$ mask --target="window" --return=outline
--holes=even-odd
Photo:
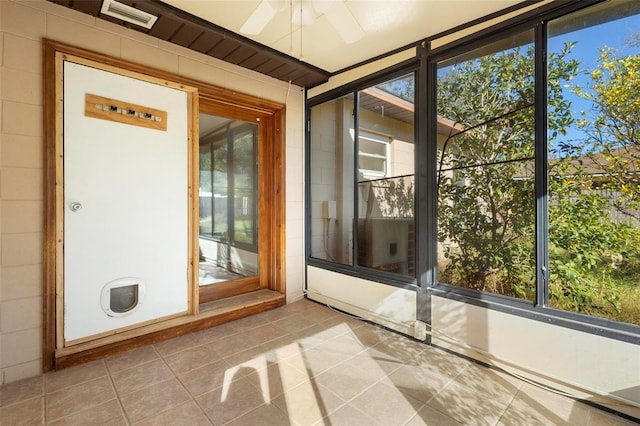
[[[415,76],[411,73],[360,90],[340,98],[316,104],[310,108],[311,123],[310,130],[311,257],[363,270],[374,270],[410,279],[415,278],[414,173],[414,104]]]
[[[535,300],[535,262],[534,133],[534,65],[533,31],[525,31],[506,41],[501,41],[438,63],[437,103],[439,138],[437,182],[438,204],[438,282],[528,300]]]
[[[257,125],[231,121],[220,128],[200,137],[200,237],[209,237],[218,241],[228,242],[241,247],[250,248],[255,252],[257,239],[257,205],[256,201],[257,187],[257,151],[255,143],[257,139]]]
[[[551,315],[555,314],[546,307],[640,325],[640,288],[637,281],[640,270],[640,191],[638,142],[638,85],[633,73],[640,69],[639,8],[636,2],[607,2],[537,26],[536,30],[548,34],[546,103],[536,102],[535,91],[541,77],[534,74],[536,54],[543,55],[543,47],[535,45],[533,28],[437,61],[437,91],[438,163],[436,167],[438,202],[438,283],[459,287],[462,293],[476,298],[469,290],[514,298]],[[546,108],[547,133],[535,135],[535,110]],[[546,161],[536,164],[536,145],[539,152],[548,152]],[[545,180],[535,174],[535,170],[545,172]]]
[[[640,324],[640,173],[639,83],[635,73],[640,73],[640,6],[637,2],[605,2],[474,48],[437,60],[437,91],[438,163],[436,167],[438,202],[438,261],[437,286],[474,298],[480,298],[509,305],[515,303],[546,315],[589,324],[604,319],[617,321],[619,325],[606,324],[611,328]],[[535,63],[546,52],[546,76],[534,75]],[[535,41],[535,30],[547,35],[547,49]],[[547,129],[536,134],[536,119],[543,119]],[[534,95],[539,88],[545,88],[546,100]],[[516,302],[486,296],[510,297]]]
[[[414,102],[415,78],[412,73],[358,91],[359,100],[358,117],[359,131],[358,155],[360,175],[358,179],[358,227],[357,231],[358,265],[370,269],[393,273],[408,277],[415,277],[414,192],[414,151]]]
[[[548,113],[548,140],[549,302],[553,308],[640,325],[640,155],[640,21],[640,5],[636,2],[608,2],[551,22],[549,26]]]
[[[360,128],[359,137],[359,172],[361,180],[368,180],[388,177],[390,172],[389,168],[390,146],[390,137],[385,135],[380,135]]]
[[[311,258],[343,264],[337,269],[371,279],[391,284],[402,283],[386,274],[414,279],[425,299],[431,294],[459,299],[626,340],[640,335],[640,91],[640,1],[603,1],[594,5],[554,3],[530,22],[507,21],[502,29],[490,28],[481,36],[425,52],[427,60],[418,67],[422,88],[434,88],[429,93],[417,92],[414,72],[371,85],[375,75],[350,86],[350,93],[341,98],[324,98],[321,104],[311,99],[311,151],[312,243]],[[414,116],[425,120],[414,133]],[[415,179],[414,164],[426,173]],[[415,246],[421,250],[418,266],[415,261]],[[420,235],[416,235],[415,217],[419,217]]]
[[[233,166],[233,171],[231,175],[233,179],[232,197],[233,201],[233,212],[234,220],[231,221],[233,240],[237,243],[252,246],[256,245],[257,226],[256,213],[256,204],[257,187],[256,174],[257,159],[255,143],[256,139],[257,126],[249,125],[240,128],[233,132],[232,144],[233,150],[232,158]]]
[[[353,265],[353,241],[354,193],[353,181],[354,171],[354,122],[353,118],[354,98],[352,94],[317,105],[311,108],[310,144],[311,175],[310,179],[311,217],[311,257],[346,265]]]

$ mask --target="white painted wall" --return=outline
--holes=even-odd
[[[413,291],[373,282],[311,266],[307,266],[307,296],[311,299],[335,307],[344,311],[361,317],[402,333],[413,336],[414,324],[416,320],[416,293]]]
[[[556,388],[563,387],[579,397],[602,403],[606,401],[599,394],[612,398],[623,405],[611,405],[611,408],[640,418],[640,346],[517,316],[439,297],[432,297],[433,328],[475,349],[466,348],[444,339],[437,340],[436,343],[485,362],[492,362],[536,380],[544,380]]]

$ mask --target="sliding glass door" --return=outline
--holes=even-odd
[[[258,192],[258,125],[240,120],[221,117],[216,115],[201,113],[199,130],[199,284],[201,289],[206,286],[218,286],[225,283],[230,294],[235,294],[233,280],[242,288],[250,281],[257,281],[259,273]]]

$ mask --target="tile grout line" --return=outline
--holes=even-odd
[[[514,401],[521,391],[522,384],[513,395],[501,414],[497,419],[495,423],[495,425],[499,425],[502,419],[506,414]]]
[[[351,405],[353,400],[368,390],[385,377],[383,377],[371,384],[349,399],[345,400],[337,407],[330,411],[317,422],[315,424],[325,419],[331,420],[330,419],[331,414],[336,412],[344,407],[349,406],[362,414],[376,422],[367,414]],[[366,353],[369,348],[364,348],[356,354],[348,358],[343,360],[337,364],[309,377],[309,381],[315,382],[317,387],[326,387],[314,380],[319,376],[343,364],[361,354]],[[327,340],[325,343],[348,334],[344,332]],[[343,399],[337,394],[335,395],[340,399]],[[316,348],[322,344],[312,347]],[[333,392],[330,388],[326,388],[330,391]]]
[[[120,411],[127,425],[131,425],[131,422],[125,410],[121,400],[119,392],[118,392],[113,379],[111,370],[108,363],[107,364],[106,359],[104,362],[108,377],[113,391],[115,395],[115,399],[117,400]]]
[[[459,423],[461,423],[457,419],[453,417],[448,413],[442,411],[435,407],[432,407],[428,404],[432,401],[449,386],[456,381],[456,379],[470,366],[467,365],[452,377],[449,381],[444,384],[440,390],[436,392],[425,402],[425,406],[429,407],[429,408],[438,412],[450,418]]]
[[[427,407],[427,403],[423,403],[420,407],[414,408],[414,415],[412,416],[402,424],[402,426],[406,426],[408,424],[413,420],[419,416],[419,412],[426,407]]]
[[[155,345],[152,345],[154,350],[173,375],[174,378],[187,393],[190,399],[198,408],[209,422],[213,425],[215,424],[204,409],[200,404],[197,399],[191,392],[177,374],[166,361],[164,357],[155,347]],[[186,401],[176,407],[181,406],[186,404],[190,401]],[[208,363],[204,365],[209,365]]]
[[[46,408],[47,410],[47,400],[45,379],[45,375],[43,373],[41,381],[41,387],[42,409],[42,424],[46,425],[47,423]]]
[[[342,364],[360,354],[366,352],[367,348],[363,348],[358,353],[353,355],[348,358],[341,361],[335,365],[330,367],[323,371],[313,375],[310,375],[310,370],[305,367],[305,371],[300,371],[300,369],[294,365],[288,364],[297,371],[307,375],[309,383],[315,384],[314,388],[322,385],[316,382],[316,377]],[[296,332],[287,332],[287,335],[291,337],[292,343],[296,343],[301,348],[305,347],[300,343],[300,337],[296,337],[296,334],[314,326],[322,324],[333,319],[330,317],[311,325],[295,331]],[[323,425],[325,419],[329,419],[331,414],[350,404],[350,400],[343,400],[336,394],[337,397],[343,401],[339,406],[328,412],[315,422],[314,425],[320,424],[321,421]],[[317,348],[321,345],[348,334],[346,331],[335,335],[324,341],[315,345],[311,345],[300,352],[301,356],[308,350]],[[294,390],[298,387],[304,385],[301,383],[291,389],[282,393],[283,395]],[[304,312],[293,312],[290,316],[298,315],[304,318]],[[276,405],[278,409],[292,421],[289,414]],[[372,418],[364,413],[363,413],[368,418]],[[282,362],[286,363],[286,359]],[[362,413],[359,409],[358,411]]]
[[[48,419],[47,412],[47,407],[48,405],[46,388],[45,386],[44,405],[44,425],[49,424],[51,420],[55,421],[59,421],[63,419],[68,418],[93,409],[97,407],[107,403],[118,398],[117,393],[113,388],[113,384],[106,363],[107,362],[103,359],[98,361],[102,363],[106,373],[105,375],[92,378],[67,386],[66,386],[50,393],[53,394],[64,391],[77,386],[80,386],[87,383],[101,379],[105,376],[111,382],[112,388],[114,392],[115,397],[92,406],[75,411],[67,414],[61,417],[53,419]]]

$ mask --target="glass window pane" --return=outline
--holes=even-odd
[[[391,171],[388,166],[390,158],[390,151],[392,139],[391,135],[373,133],[361,128],[359,134],[359,153],[358,155],[360,179],[371,179],[387,177]]]
[[[353,264],[354,172],[354,127],[353,114],[354,104],[352,94],[312,107],[310,115],[311,123],[310,153],[311,161],[310,191],[311,205],[311,257],[349,265]]]
[[[257,274],[259,270],[258,241],[257,153],[258,149],[258,125],[207,114],[200,114],[200,189],[199,285],[211,285]]]
[[[415,277],[414,189],[415,185],[414,172],[415,151],[414,130],[414,106],[415,78],[414,73],[359,91],[359,111],[358,166],[359,170],[358,185],[358,265],[373,269]]]
[[[549,205],[549,235],[550,305],[555,308],[640,325],[640,151],[640,1],[610,1],[549,23],[548,99]]]
[[[535,300],[534,99],[534,60],[533,31],[527,31],[439,63],[437,75],[438,147],[438,281],[444,283],[526,300]]]
[[[255,218],[256,208],[255,202],[257,190],[256,178],[255,129],[251,128],[234,134],[233,145],[233,165],[234,171],[233,175],[234,187],[234,219],[233,224],[234,228],[233,232],[235,241],[242,243],[253,245],[257,223]]]
[[[226,135],[223,135],[212,145],[213,154],[213,235],[224,239],[228,238],[227,232],[228,218],[227,200],[228,194],[228,175],[227,171],[228,151]]]
[[[200,145],[199,158],[199,168],[200,166],[199,177],[200,186],[199,189],[199,210],[200,234],[204,234],[211,235],[213,230],[212,219],[212,161],[212,157],[211,148],[209,144]]]

